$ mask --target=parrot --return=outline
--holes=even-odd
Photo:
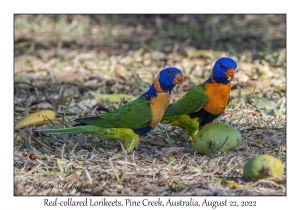
[[[210,124],[222,114],[229,102],[231,89],[231,82],[234,77],[234,74],[238,64],[231,58],[227,57],[220,57],[215,63],[209,77],[206,81],[189,91],[181,98],[175,102],[169,105],[162,118],[161,123],[177,126],[185,130],[190,136],[190,141],[195,137],[199,130],[205,126]]]
[[[75,119],[75,124],[73,127],[57,129],[39,130],[36,131],[41,132],[44,134],[94,134],[110,140],[118,140],[124,143],[125,148],[132,152],[135,147],[139,144],[140,137],[145,135],[158,125],[162,117],[170,102],[171,92],[175,86],[182,83],[184,79],[182,71],[177,68],[169,67],[161,70],[148,90],[136,99],[127,103],[115,110],[103,114],[99,116],[80,118]]]

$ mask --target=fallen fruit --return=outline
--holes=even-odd
[[[244,169],[244,174],[245,178],[252,181],[265,178],[276,177],[282,176],[284,172],[284,167],[281,161],[278,159],[268,155],[260,155],[251,159],[245,164]]]
[[[239,131],[234,127],[228,124],[220,123],[216,123],[214,124],[208,125],[203,128],[199,131],[195,137],[195,139],[192,139],[192,146],[193,150],[197,152],[197,153],[204,154],[212,153],[221,151],[221,152],[230,150],[235,148],[240,145],[242,141],[242,137]]]

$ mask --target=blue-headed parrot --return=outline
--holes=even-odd
[[[136,99],[111,112],[105,113],[97,117],[79,118],[75,119],[76,123],[74,127],[58,129],[42,130],[36,130],[36,132],[41,132],[47,134],[94,134],[112,140],[118,140],[124,143],[125,148],[131,151],[138,145],[140,137],[146,134],[156,127],[162,118],[166,109],[169,105],[170,101],[171,92],[176,85],[182,83],[184,78],[181,71],[181,70],[172,67],[166,68],[160,71],[155,80],[149,89],[149,90]]]
[[[160,122],[184,128],[190,136],[190,139],[193,139],[200,129],[204,126],[211,123],[223,113],[225,109],[229,102],[231,89],[231,81],[234,77],[234,73],[237,67],[237,63],[233,59],[226,57],[222,57],[217,60],[214,65],[211,73],[209,78],[203,83],[194,88],[185,94],[184,96],[174,103],[169,105],[169,106],[165,112],[163,118]]]

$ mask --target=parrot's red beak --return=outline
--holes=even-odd
[[[184,80],[184,76],[181,74],[177,74],[175,77],[174,81],[173,82],[174,85],[181,84],[182,84],[183,80]]]
[[[226,78],[231,81],[232,79],[233,81],[234,75],[234,69],[228,69],[226,72]]]

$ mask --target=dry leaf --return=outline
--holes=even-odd
[[[56,79],[60,82],[73,82],[79,78],[80,74],[76,73],[72,73],[68,72],[68,73],[61,74],[57,74],[56,77]]]
[[[64,161],[60,159],[57,159],[57,164],[59,168],[62,173],[66,173],[67,169],[68,171],[67,163]]]
[[[51,110],[42,110],[37,112],[36,112],[29,115],[17,121],[15,128],[16,129],[21,129],[26,127],[39,126],[47,124],[50,124],[51,122],[56,123],[60,122],[58,121],[60,120],[55,119],[55,112]]]
[[[69,170],[69,169],[68,165],[66,161],[61,159],[57,159],[57,165],[60,170],[61,175],[66,176],[68,176],[73,173]]]
[[[16,133],[14,133],[14,139],[16,139],[16,141],[23,142],[25,141],[23,138]]]
[[[30,106],[30,108],[34,110],[34,109],[41,110],[52,109],[53,111],[53,108],[51,104],[47,102],[43,101],[43,102]]]

